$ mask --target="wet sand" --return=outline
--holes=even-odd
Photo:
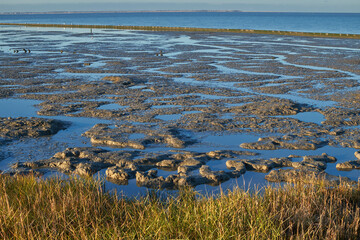
[[[1,135],[0,166],[5,173],[16,174],[35,172],[48,176],[59,174],[99,175],[107,178],[109,187],[118,189],[131,196],[150,188],[176,189],[189,184],[199,190],[219,190],[219,184],[225,189],[237,184],[243,185],[266,184],[270,181],[285,181],[284,172],[295,179],[298,174],[319,174],[333,180],[339,175],[357,182],[360,170],[336,168],[337,164],[355,160],[354,154],[360,146],[359,123],[360,40],[230,33],[190,32],[165,32],[87,29],[35,28],[0,26],[0,33],[0,117],[4,117],[0,132],[8,132]],[[46,131],[37,124],[45,121],[55,120],[63,126],[58,131]],[[336,159],[320,157],[324,153]],[[23,133],[31,127],[31,134]]]

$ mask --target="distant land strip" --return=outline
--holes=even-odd
[[[125,10],[123,11],[58,11],[38,12],[0,12],[0,15],[32,15],[37,14],[35,15],[42,14],[84,14],[103,13],[191,13],[212,12],[218,12],[222,13],[233,12],[244,12],[246,11],[236,10]]]
[[[160,31],[176,31],[199,32],[216,32],[243,33],[266,34],[280,35],[301,36],[317,37],[334,38],[345,38],[360,39],[360,34],[329,33],[303,32],[286,31],[270,30],[239,29],[228,29],[206,28],[180,27],[173,27],[151,26],[132,26],[110,25],[89,25],[67,24],[47,24],[25,23],[0,23],[0,25],[20,26],[35,27],[44,27],[67,28],[82,28],[107,29],[130,30]]]

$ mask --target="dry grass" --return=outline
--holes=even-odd
[[[316,185],[290,184],[278,188],[268,187],[260,193],[253,194],[237,189],[231,192],[215,197],[206,198],[191,190],[181,190],[178,197],[158,198],[156,194],[137,199],[128,199],[104,192],[102,182],[89,179],[79,179],[73,178],[68,181],[64,181],[57,179],[40,180],[32,176],[20,177],[0,176],[0,239],[7,239],[359,239],[360,233],[360,186],[350,186],[342,185],[330,188],[321,183]]]

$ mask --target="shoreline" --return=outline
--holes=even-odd
[[[58,11],[38,12],[8,12],[0,13],[0,15],[18,15],[23,14],[27,15],[48,14],[94,14],[101,13],[99,14],[106,13],[193,13],[214,12],[218,12],[222,13],[231,12],[245,12],[247,11],[235,10],[152,10],[154,11],[148,10],[139,10],[137,11],[133,10],[125,10],[121,11]]]
[[[67,28],[85,28],[106,29],[129,30],[159,31],[196,32],[210,32],[233,33],[250,33],[257,34],[278,35],[312,37],[335,38],[341,38],[360,39],[360,34],[327,33],[307,32],[282,31],[272,30],[239,29],[229,29],[207,28],[178,27],[149,26],[133,26],[99,25],[91,25],[69,24],[47,24],[25,23],[0,23],[0,26],[15,26],[38,27],[44,27]]]

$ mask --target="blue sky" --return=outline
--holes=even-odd
[[[60,0],[56,1],[42,0],[0,0],[0,12],[19,12],[34,11],[38,12],[51,11],[105,11],[146,10],[231,10],[254,11],[272,11],[309,12],[351,12],[360,13],[360,0],[223,0],[184,0],[175,2],[170,0],[85,0]]]

